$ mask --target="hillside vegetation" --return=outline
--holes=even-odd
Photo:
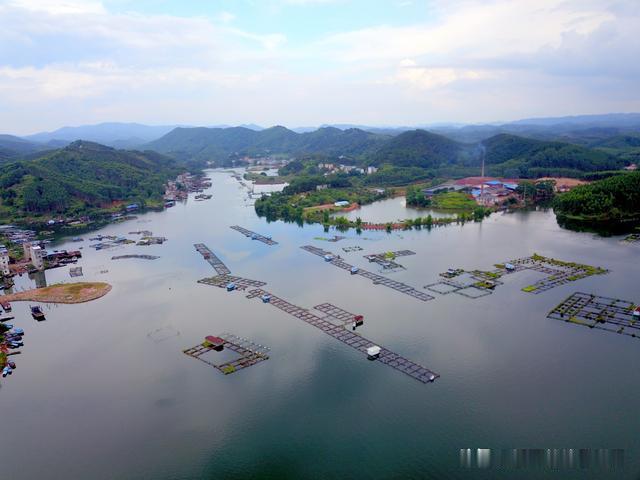
[[[566,193],[559,195],[554,202],[554,209],[560,224],[568,227],[606,229],[612,232],[620,230],[629,230],[640,223],[640,171],[618,175],[586,185],[579,186]]]
[[[182,170],[172,158],[153,152],[124,151],[89,142],[77,141],[64,148],[36,159],[8,163],[0,167],[0,222],[27,217],[45,217],[57,214],[73,215],[87,212],[93,209],[107,208],[117,201],[136,201],[143,204],[157,202],[161,199],[164,183]]]
[[[618,155],[610,149],[589,147],[558,141],[539,140],[502,133],[477,143],[464,143],[424,130],[409,130],[394,136],[373,133],[355,128],[344,130],[328,127],[305,133],[297,133],[284,127],[279,126],[259,131],[241,127],[225,128],[177,128],[161,138],[149,144],[148,147],[180,159],[194,159],[211,161],[218,165],[229,165],[243,156],[283,154],[289,156],[313,158],[316,164],[327,160],[364,166],[373,165],[389,167],[371,179],[372,184],[379,184],[384,176],[395,184],[420,179],[477,175],[484,156],[487,175],[513,177],[565,176],[582,177],[585,172],[614,171],[631,162],[631,157]],[[626,146],[633,140],[627,139],[622,143]]]
[[[222,165],[228,164],[231,158],[246,155],[285,154],[322,153],[326,155],[345,155],[358,157],[373,151],[390,137],[355,129],[342,130],[330,127],[322,128],[312,132],[298,133],[281,126],[276,126],[264,130],[258,131],[242,127],[220,128],[177,128],[159,139],[148,144],[148,148],[183,159],[191,159],[210,160]]]

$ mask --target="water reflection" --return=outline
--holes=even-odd
[[[371,204],[365,205],[358,209],[347,212],[336,213],[334,216],[344,216],[350,220],[356,220],[359,216],[364,222],[375,223],[382,223],[398,221],[423,217],[430,215],[434,218],[440,218],[454,216],[456,214],[448,212],[429,209],[423,209],[407,207],[406,202],[404,197],[396,197],[375,202]]]

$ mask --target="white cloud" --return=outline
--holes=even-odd
[[[285,32],[258,32],[239,29],[240,21],[225,11],[209,18],[110,12],[101,2],[72,0],[10,0],[0,4],[0,131],[53,128],[65,123],[111,120],[131,120],[151,122],[220,123],[247,122],[296,124],[345,123],[405,124],[438,121],[479,121],[541,115],[640,110],[640,70],[637,32],[640,16],[632,1],[596,0],[436,1],[432,21],[401,26],[377,25],[328,35],[319,41],[289,41]]]
[[[35,11],[45,12],[54,15],[75,15],[88,14],[105,13],[104,5],[100,1],[86,0],[9,0],[8,5],[14,7]]]

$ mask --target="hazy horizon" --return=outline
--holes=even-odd
[[[46,130],[38,130],[19,134],[11,132],[0,132],[0,134],[6,134],[25,137],[46,133],[52,133],[62,129],[88,128],[106,125],[134,125],[146,127],[198,128],[232,128],[241,127],[248,128],[257,127],[261,129],[267,129],[281,126],[294,131],[305,129],[317,129],[329,127],[340,128],[351,128],[390,129],[417,129],[440,128],[458,128],[478,126],[499,126],[529,120],[554,119],[562,120],[574,117],[604,115],[640,115],[640,112],[606,112],[608,113],[595,114],[564,115],[549,117],[516,118],[516,119],[479,122],[434,122],[408,125],[394,124],[377,124],[327,123],[312,125],[285,125],[278,123],[267,125],[261,125],[251,122],[247,122],[236,124],[197,124],[192,122],[181,124],[173,122],[161,123],[110,120],[84,124],[62,125]]]
[[[93,124],[113,121],[160,125],[186,124],[193,125],[237,124],[282,125],[292,128],[330,124],[353,124],[375,126],[417,126],[438,123],[501,123],[527,118],[640,111],[640,68],[636,62],[640,49],[636,34],[640,11],[639,2],[598,0],[580,1],[427,1],[393,0],[372,4],[363,0],[267,0],[258,3],[247,0],[164,2],[121,0],[6,0],[0,4],[0,102],[3,106],[0,132],[21,135],[54,130],[63,126]]]

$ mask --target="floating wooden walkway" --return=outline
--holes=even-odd
[[[369,279],[376,285],[382,285],[418,299],[422,301],[428,301],[434,299],[434,297],[405,284],[388,278],[378,274],[373,273],[363,269],[358,269],[356,274]],[[300,247],[304,250],[321,257],[331,256],[333,260],[326,262],[350,272],[353,266],[345,261],[329,252],[317,247],[310,245]]]
[[[198,280],[198,283],[204,284],[221,288],[225,288],[229,283],[233,283],[235,285],[235,289],[240,290],[244,290],[250,287],[261,287],[267,284],[265,282],[248,279],[231,275],[219,275],[217,276],[211,277]]]
[[[270,238],[249,230],[237,225],[229,227],[234,230],[235,230],[252,239],[260,241],[268,245],[277,245],[278,243]]]
[[[112,260],[125,259],[130,259],[132,258],[139,259],[154,260],[160,258],[159,256],[148,255],[128,254],[130,255],[126,255],[112,256],[111,258]]]
[[[254,343],[246,339],[230,334],[223,334],[219,336],[224,340],[222,347],[238,353],[239,358],[220,364],[215,363],[203,357],[206,353],[217,352],[216,347],[205,342],[190,348],[183,351],[184,353],[209,365],[226,375],[254,365],[269,358],[268,354],[269,350],[267,347]]]
[[[195,248],[214,269],[218,275],[228,275],[232,272],[228,268],[207,246],[203,244],[199,243],[200,244],[194,244]]]
[[[264,295],[270,295],[269,304],[317,328],[345,344],[367,356],[367,348],[377,344],[362,336],[346,329],[341,325],[337,325],[312,313],[305,309],[292,304],[261,289],[254,289],[249,292],[246,298],[260,298]],[[439,375],[431,370],[385,348],[380,345],[381,351],[376,360],[397,370],[423,383],[433,382]],[[326,304],[322,304],[323,310],[330,311]]]
[[[640,318],[633,315],[635,305],[629,301],[594,295],[580,292],[576,292],[557,306],[548,314],[548,318],[565,321],[575,324],[631,336],[636,338],[640,337]]]
[[[355,314],[348,312],[330,303],[324,303],[314,307],[314,309],[326,314],[328,318],[335,319],[340,325],[348,326],[352,324],[355,316]]]

